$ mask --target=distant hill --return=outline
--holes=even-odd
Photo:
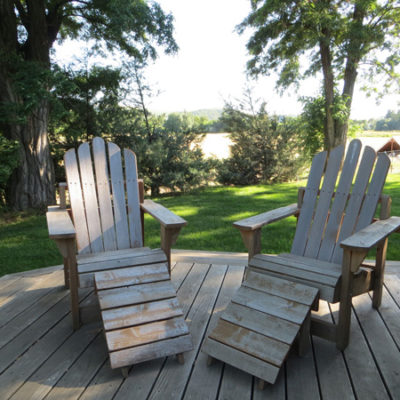
[[[188,114],[192,114],[192,115],[201,117],[205,117],[212,121],[215,120],[216,120],[220,117],[222,113],[222,109],[201,109],[197,110],[188,112]]]

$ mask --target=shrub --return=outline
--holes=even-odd
[[[226,105],[224,109],[222,119],[228,128],[233,144],[231,148],[231,157],[219,164],[217,178],[220,183],[227,184],[249,185],[249,184],[287,181],[295,177],[303,165],[304,161],[301,137],[298,133],[299,123],[297,119],[277,116],[269,116],[265,109],[265,104],[262,104],[256,112],[250,101],[250,112],[246,110],[245,105],[234,106],[230,104]]]

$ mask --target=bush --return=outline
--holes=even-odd
[[[299,123],[297,119],[284,117],[269,116],[265,109],[265,104],[261,104],[258,110],[254,112],[254,107],[250,107],[250,112],[246,110],[243,104],[238,107],[229,104],[224,107],[222,119],[228,128],[233,144],[231,148],[231,157],[221,162],[218,168],[217,178],[220,183],[225,184],[247,185],[256,183],[281,182],[295,178],[304,163],[301,137],[297,132]]]

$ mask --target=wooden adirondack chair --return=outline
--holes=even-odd
[[[242,220],[234,223],[235,227],[239,229],[249,253],[249,261],[247,270],[266,274],[319,289],[320,299],[333,303],[339,302],[339,319],[337,324],[330,324],[315,318],[311,319],[311,333],[335,342],[339,349],[345,349],[349,341],[352,297],[373,290],[372,307],[379,308],[381,301],[386,253],[389,235],[400,227],[400,217],[390,217],[391,198],[381,194],[390,164],[388,156],[383,153],[377,155],[372,148],[366,147],[358,167],[358,172],[353,186],[353,179],[357,168],[361,147],[360,140],[353,140],[349,146],[337,186],[336,185],[344,152],[344,146],[339,146],[332,150],[327,161],[327,152],[321,152],[314,157],[306,187],[299,190],[297,203]],[[261,254],[261,227],[292,215],[298,215],[298,221],[290,254],[282,254],[275,256]],[[376,265],[364,265],[363,262],[369,250],[376,247]],[[380,204],[379,220],[374,223],[374,217],[379,202]],[[322,175],[325,179],[321,187]]]
[[[292,346],[297,342],[299,354],[303,354],[308,345],[310,332],[335,342],[340,350],[347,346],[349,339],[352,296],[373,290],[373,308],[379,307],[382,295],[382,287],[388,236],[400,227],[400,217],[389,217],[391,199],[381,194],[389,166],[389,158],[384,154],[379,154],[371,181],[370,177],[377,155],[369,146],[365,149],[352,190],[351,188],[361,148],[360,140],[353,140],[349,146],[339,181],[335,191],[336,182],[343,158],[344,145],[333,149],[326,165],[327,153],[323,152],[314,157],[306,188],[299,190],[298,203],[287,206],[236,222],[234,226],[239,229],[249,252],[249,259],[242,284],[203,345],[203,351],[209,355],[209,364],[215,358],[241,369],[259,378],[259,387],[263,389],[265,381],[273,384]],[[261,254],[261,230],[262,226],[292,215],[298,215],[298,222],[290,254],[282,254],[275,256]],[[311,310],[318,309],[319,298],[333,303],[340,302],[339,319],[337,326],[312,317]],[[362,263],[368,252],[372,247],[377,247],[375,266],[365,267]],[[379,221],[372,223],[379,201],[381,205]],[[325,170],[325,177],[321,187],[321,180]]]
[[[124,164],[122,164],[122,155],[118,146],[109,141],[107,148],[103,139],[95,137],[90,147],[89,143],[82,143],[77,150],[71,148],[64,157],[71,210],[71,214],[65,208],[65,200],[62,195],[61,206],[48,207],[47,219],[50,238],[54,239],[64,258],[65,285],[70,288],[73,327],[78,330],[81,321],[96,314],[100,316],[101,311],[113,368],[172,354],[178,354],[191,349],[191,339],[177,302],[175,292],[170,281],[171,248],[186,221],[153,201],[143,199],[143,182],[137,178],[136,155],[129,148],[123,151]],[[149,213],[161,223],[161,249],[152,250],[143,246],[143,212]],[[93,287],[96,282],[98,299],[92,295],[93,305],[80,308],[80,302],[78,288]],[[144,345],[133,355],[126,350],[116,351],[119,341],[125,350],[134,338],[133,346]],[[147,344],[155,341],[160,348],[156,351]],[[145,329],[141,330],[142,323],[147,324]],[[170,330],[173,339],[167,337]],[[146,340],[140,337],[147,334]],[[91,303],[87,299],[82,303]]]

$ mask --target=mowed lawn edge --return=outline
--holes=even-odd
[[[241,219],[296,202],[298,188],[305,185],[305,180],[296,182],[268,185],[257,185],[241,187],[210,187],[188,193],[173,195],[167,195],[154,199],[188,221],[188,225],[183,228],[174,248],[180,249],[237,252],[246,252],[238,230],[232,227],[232,223]],[[17,214],[6,214],[0,217],[0,276],[11,273],[60,264],[62,259],[54,242],[49,239],[44,215],[21,213]],[[262,228],[262,252],[273,254],[290,251],[291,243],[294,235],[296,220],[294,216]],[[389,174],[384,191],[392,197],[392,215],[400,215],[400,174]],[[160,231],[159,224],[146,214],[145,223],[145,244],[153,248],[160,247]],[[400,235],[396,234],[390,238],[387,260],[400,260]]]

